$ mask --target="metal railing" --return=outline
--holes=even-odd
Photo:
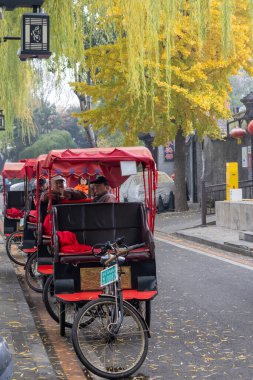
[[[215,214],[215,201],[224,201],[226,198],[226,183],[217,184],[206,186],[202,182],[202,196],[203,202],[201,202],[202,214],[202,224],[206,224],[205,216],[209,214]],[[242,195],[243,199],[253,199],[253,180],[246,180],[242,181],[239,181],[239,186],[242,190]]]

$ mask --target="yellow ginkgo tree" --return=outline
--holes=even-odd
[[[92,2],[88,11],[96,12],[97,18],[96,28],[107,28],[110,24],[115,28],[114,43],[95,47],[85,50],[86,68],[91,72],[92,86],[81,83],[74,83],[75,91],[92,96],[95,106],[93,110],[79,114],[79,120],[83,125],[92,124],[97,129],[105,125],[110,132],[120,129],[125,136],[125,143],[129,145],[138,143],[138,133],[143,132],[154,132],[156,145],[163,144],[169,139],[175,139],[176,153],[175,157],[176,187],[176,208],[181,211],[187,208],[185,193],[185,166],[184,137],[195,130],[200,139],[207,135],[213,137],[219,137],[218,119],[228,117],[230,113],[227,104],[231,90],[228,77],[237,73],[242,66],[247,72],[252,73],[252,13],[253,1],[236,2],[232,0],[220,1],[211,0],[181,1],[173,0],[169,1],[157,0],[157,2],[133,0],[124,1],[118,0],[101,2],[97,0]],[[172,12],[168,20],[168,11]]]

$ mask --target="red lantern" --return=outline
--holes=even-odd
[[[240,138],[240,139],[244,137],[246,135],[246,131],[244,129],[240,128],[235,128],[231,130],[230,133],[230,137],[235,138],[235,139]]]
[[[247,128],[249,134],[252,135],[253,135],[253,120],[251,120],[248,125]]]

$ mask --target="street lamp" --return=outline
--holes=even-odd
[[[29,58],[49,58],[51,54],[49,47],[50,43],[49,34],[49,17],[46,13],[42,13],[41,8],[45,0],[0,0],[0,9],[4,8],[4,9],[8,11],[12,11],[16,8],[21,7],[29,7],[33,8],[33,13],[27,13],[23,14],[22,18],[21,29],[21,38],[17,37],[5,37],[0,40],[0,42],[5,42],[6,40],[17,39],[21,39],[21,47],[18,52],[18,55],[21,61],[24,61]]]
[[[51,56],[51,52],[49,50],[49,16],[44,13],[27,13],[22,15],[21,34],[21,48],[18,53],[20,60],[25,60],[28,58],[48,58]]]
[[[5,117],[3,113],[3,110],[0,110],[0,131],[4,131],[5,129]]]

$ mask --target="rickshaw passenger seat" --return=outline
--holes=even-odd
[[[56,231],[70,231],[75,233],[79,243],[93,246],[95,244],[107,241],[115,241],[119,236],[124,236],[127,245],[132,245],[144,241],[146,245],[145,249],[137,250],[127,256],[137,259],[142,259],[149,258],[154,256],[154,243],[152,235],[148,228],[146,218],[144,204],[137,202],[131,203],[120,203],[88,204],[56,205],[54,208],[54,220]],[[97,261],[96,259],[88,258],[86,254],[86,260]],[[80,260],[80,254],[78,260]]]

